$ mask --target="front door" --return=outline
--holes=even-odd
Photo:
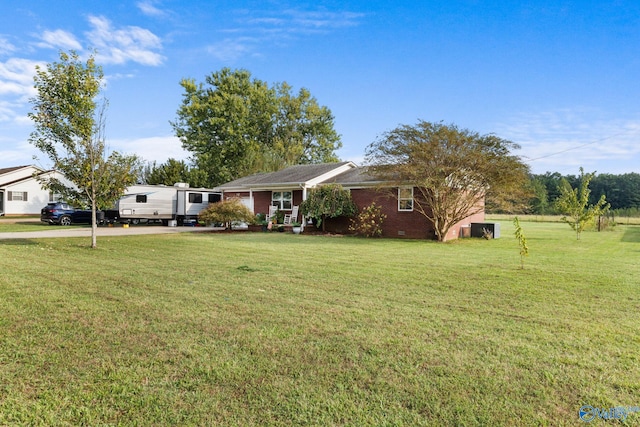
[[[4,215],[4,191],[0,191],[0,216]]]
[[[246,206],[252,212],[254,212],[253,198],[241,198],[241,200],[242,204]]]

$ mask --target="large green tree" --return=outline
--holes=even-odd
[[[393,183],[396,187],[410,186],[414,188],[413,208],[433,224],[438,241],[446,240],[451,227],[466,218],[483,210],[485,199],[490,197],[495,207],[510,211],[518,200],[525,200],[522,192],[528,181],[528,167],[511,151],[518,148],[516,144],[493,135],[483,135],[452,125],[420,121],[415,125],[402,125],[384,134],[367,148],[366,161],[371,167],[371,171],[383,181]],[[397,192],[391,191],[392,195],[397,197]]]
[[[176,183],[181,182],[186,182],[192,187],[204,187],[206,183],[206,175],[199,169],[189,165],[184,161],[170,158],[164,163],[159,165],[155,162],[149,163],[144,167],[143,174],[143,180],[146,184],[155,185],[163,185],[172,186]]]
[[[225,68],[206,77],[204,83],[197,83],[192,79],[183,79],[180,83],[184,90],[182,102],[177,112],[177,119],[171,123],[184,148],[191,152],[195,166],[207,174],[206,185],[211,187],[256,172],[279,170],[289,165],[338,161],[334,151],[341,147],[340,139],[334,128],[334,119],[330,110],[318,104],[306,88],[293,95],[291,86],[285,83],[277,84],[271,87],[265,82],[252,78],[248,71]]]
[[[38,67],[34,78],[37,95],[31,100],[34,109],[29,115],[35,126],[29,142],[50,158],[54,169],[62,174],[65,179],[50,178],[42,181],[43,186],[62,196],[64,200],[82,206],[90,206],[92,211],[92,248],[97,246],[97,230],[96,209],[111,207],[129,185],[134,184],[139,174],[140,163],[138,157],[124,155],[114,151],[107,154],[104,132],[106,101],[98,102],[103,76],[102,69],[95,62],[93,56],[83,63],[77,54],[61,52],[59,61],[50,63],[43,69]]]

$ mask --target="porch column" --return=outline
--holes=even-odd
[[[304,202],[307,198],[307,189],[306,185],[303,184],[302,187],[302,199]],[[302,214],[301,229],[303,232],[306,224],[306,218]]]

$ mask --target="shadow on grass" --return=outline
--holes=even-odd
[[[627,228],[621,239],[622,242],[627,242],[640,243],[640,227],[630,227],[628,228]]]
[[[38,245],[38,243],[33,241],[29,239],[23,239],[17,238],[15,239],[0,239],[0,245],[13,246],[23,246],[34,245]]]

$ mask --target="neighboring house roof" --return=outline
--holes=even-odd
[[[322,182],[327,181],[336,176],[357,168],[353,162],[347,161],[345,162],[302,165],[295,165],[276,172],[255,174],[226,183],[218,187],[220,189],[224,191],[253,190],[260,189],[302,187],[305,186],[310,188]]]
[[[11,185],[20,182],[34,178],[33,177],[33,172],[37,172],[39,176],[45,172],[41,169],[32,165],[24,165],[26,166],[21,166],[5,168],[0,168],[0,187]],[[25,170],[25,174],[21,175],[14,173],[21,170]],[[32,171],[27,171],[30,169]]]
[[[16,179],[12,181],[6,182],[0,182],[0,188],[2,187],[6,187],[19,183],[33,179],[32,175],[27,177],[24,177]]]
[[[4,174],[18,170],[24,168],[31,167],[27,165],[25,166],[21,166],[5,168],[0,168],[0,175],[4,175]]]

